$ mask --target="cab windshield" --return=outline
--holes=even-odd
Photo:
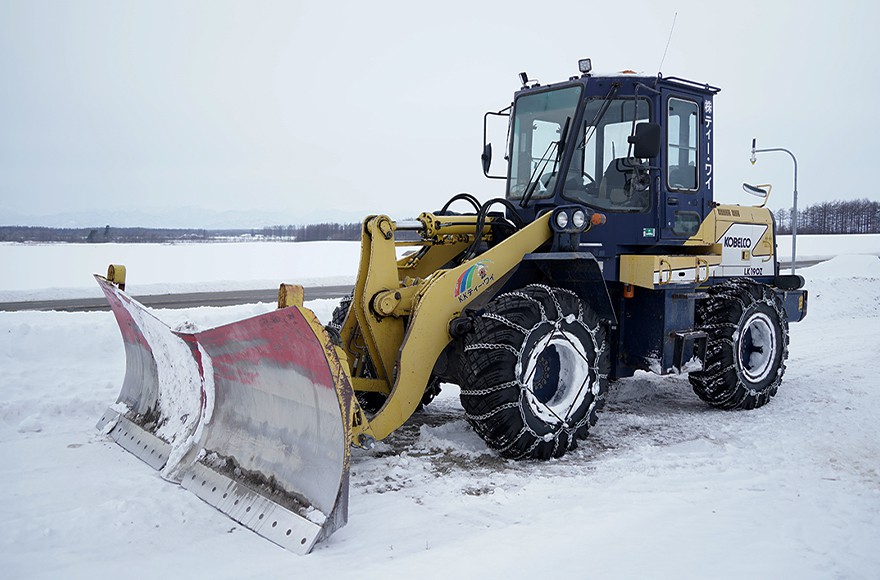
[[[610,99],[597,98],[586,101],[582,127],[571,137],[578,140],[564,184],[563,195],[566,199],[598,208],[615,211],[647,211],[650,207],[650,179],[647,169],[641,161],[630,156],[629,136],[633,134],[635,125],[650,120],[650,106],[646,98],[635,99],[631,98]]]
[[[513,114],[510,177],[508,181],[508,199],[521,199],[529,192],[529,199],[539,199],[551,196],[562,155],[562,140],[566,139],[564,133],[573,121],[582,88],[577,86],[563,88],[522,96],[516,100]]]

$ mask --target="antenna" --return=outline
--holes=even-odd
[[[660,64],[658,68],[658,76],[662,71],[662,67],[665,60],[668,49],[672,38],[677,17],[677,10],[674,14],[673,22],[670,31],[669,35]]]

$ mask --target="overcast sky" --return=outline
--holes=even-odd
[[[760,147],[788,147],[798,156],[800,207],[826,199],[880,198],[880,187],[871,171],[880,123],[872,105],[880,91],[880,43],[876,29],[880,16],[877,0],[821,2],[742,1],[502,2],[379,2],[64,1],[0,0],[0,213],[31,215],[108,209],[148,211],[186,206],[238,211],[277,210],[280,224],[338,210],[350,215],[382,212],[402,217],[437,208],[454,193],[468,190],[484,200],[502,194],[501,182],[485,180],[480,169],[483,112],[508,106],[521,70],[543,82],[557,82],[577,73],[577,59],[591,56],[596,73],[631,69],[652,75],[657,73],[675,13],[678,19],[662,72],[722,87],[715,101],[716,200],[751,204],[740,183],[773,183],[772,208],[790,206],[793,164],[784,154],[764,154],[753,168],[748,161],[752,136]]]

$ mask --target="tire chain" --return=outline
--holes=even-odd
[[[773,292],[768,286],[743,278],[732,278],[713,288],[714,292],[705,303],[703,318],[723,317],[725,312],[735,303],[741,311],[738,322],[717,322],[701,325],[701,329],[721,331],[732,329],[731,336],[717,335],[707,341],[707,360],[717,359],[719,363],[714,363],[700,372],[712,375],[709,377],[691,374],[689,379],[697,392],[698,384],[702,390],[732,369],[736,373],[736,359],[719,370],[715,370],[722,362],[719,354],[726,344],[735,353],[739,330],[743,324],[749,308],[756,304],[763,304],[775,311],[784,327],[787,327],[785,314]],[[737,389],[732,389],[724,400],[710,400],[696,392],[706,402],[724,408],[736,408],[749,401],[749,397],[753,398],[750,402],[761,407],[775,394],[785,368],[785,361],[788,357],[788,332],[782,332],[782,355],[777,372],[779,379],[759,393],[753,386],[739,383],[745,391],[742,400],[731,404],[732,398],[737,395]],[[760,298],[756,298],[754,294],[756,290],[760,290]],[[725,392],[721,391],[716,394],[721,397]]]
[[[523,403],[522,398],[528,388],[520,379],[487,388],[471,391],[461,390],[462,395],[469,396],[486,395],[516,386],[521,390],[518,401],[503,404],[489,413],[478,415],[465,414],[467,418],[477,421],[483,420],[509,408],[519,408],[523,426],[519,433],[503,446],[490,445],[497,451],[505,453],[519,441],[524,434],[529,433],[535,440],[532,445],[514,458],[518,459],[528,456],[542,442],[555,441],[551,456],[556,456],[562,433],[567,433],[569,441],[573,441],[575,433],[585,425],[590,423],[597,406],[605,401],[604,393],[596,393],[582,419],[572,424],[568,422],[568,413],[565,420],[559,417],[558,427],[544,435],[539,434],[531,428],[523,411]],[[531,329],[527,329],[499,315],[492,313],[482,313],[481,317],[495,320],[524,334],[523,346],[519,351],[508,345],[481,342],[465,346],[465,351],[484,350],[507,350],[520,359],[530,334],[541,324],[550,322],[543,304],[532,297],[520,291],[514,291],[499,295],[496,300],[507,296],[515,296],[536,304],[542,320]],[[591,337],[597,360],[590,366],[596,378],[595,384],[600,385],[602,379],[607,378],[607,373],[599,373],[598,362],[608,343],[604,339],[600,345],[597,339],[598,327],[592,329],[583,320],[584,309],[577,294],[567,289],[555,288],[540,284],[532,284],[524,288],[540,288],[550,296],[558,316],[564,318],[561,305],[556,297],[555,293],[561,291],[578,299],[578,312],[575,320]],[[478,431],[482,431],[478,423],[472,424]],[[591,391],[596,390],[591,386]]]

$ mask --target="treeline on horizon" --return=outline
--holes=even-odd
[[[813,204],[797,211],[797,234],[861,234],[880,233],[880,202],[862,199],[847,201],[830,201]],[[784,208],[774,212],[777,233],[786,234],[791,234],[791,220],[792,210]]]
[[[230,229],[115,227],[108,225],[98,228],[58,228],[35,226],[0,226],[0,242],[137,243],[205,242],[220,241],[288,241],[292,242],[341,240],[355,241],[360,239],[361,223],[321,223],[305,225],[277,225],[254,229]],[[798,211],[797,230],[799,234],[869,234],[880,233],[880,202],[861,199],[848,201],[830,201],[810,205]],[[791,232],[791,210],[784,208],[774,212],[777,234],[787,234]]]
[[[323,223],[299,226],[291,225],[281,225],[252,229],[230,229],[115,227],[109,225],[99,228],[57,228],[37,226],[0,226],[0,242],[56,242],[79,243],[158,243],[185,242],[240,241],[293,241],[360,240],[361,223]]]

